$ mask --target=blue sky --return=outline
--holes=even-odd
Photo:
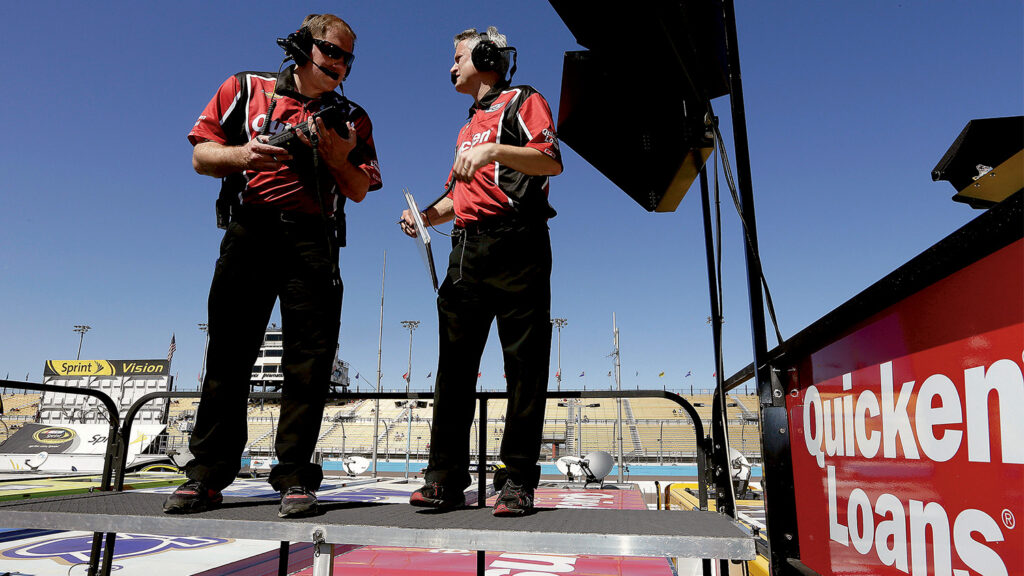
[[[518,81],[538,87],[558,113],[562,52],[579,48],[548,2],[403,1],[366,2],[199,2],[14,3],[6,8],[2,28],[5,126],[0,172],[0,376],[39,381],[45,360],[74,358],[79,342],[72,325],[89,323],[82,358],[136,359],[165,357],[172,332],[178,341],[172,367],[183,387],[195,387],[202,359],[206,299],[220,237],[212,213],[219,182],[193,173],[186,134],[222,79],[239,70],[276,70],[282,56],[273,39],[295,30],[306,12],[336,12],[358,32],[355,66],[344,92],[370,112],[385,186],[348,210],[349,243],[340,260],[345,287],[340,353],[366,380],[376,381],[382,259],[387,252],[382,372],[384,389],[404,387],[409,337],[400,320],[421,320],[413,348],[413,388],[426,389],[436,364],[437,326],[434,297],[415,247],[395,226],[406,186],[422,203],[436,196],[450,166],[455,137],[471,101],[453,91],[448,78],[454,34],[468,27],[498,26],[519,50]],[[931,181],[929,173],[969,119],[1021,114],[1024,101],[1024,9],[1018,1],[764,2],[738,0],[737,18],[761,253],[784,337],[794,334],[979,214],[950,200],[952,186]],[[560,213],[551,223],[554,259],[552,314],[569,319],[561,338],[563,387],[608,388],[614,312],[619,326],[624,388],[708,388],[714,381],[699,195],[695,187],[674,214],[648,214],[565,145],[563,174],[552,180],[551,202]],[[746,289],[737,219],[725,209],[725,366],[729,375],[751,361]],[[493,330],[481,366],[483,387],[503,387],[500,348]],[[638,91],[657,92],[658,78],[635,77],[627,68],[618,77]],[[729,147],[732,140],[727,97],[714,101]],[[623,45],[632,58],[646,58],[644,45]],[[437,237],[439,266],[447,260],[446,238]],[[629,121],[628,111],[613,111],[608,126]]]

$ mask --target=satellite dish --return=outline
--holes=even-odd
[[[28,466],[33,470],[37,470],[48,458],[48,454],[46,451],[42,451],[34,456],[26,460],[25,463]]]
[[[342,465],[345,472],[350,476],[356,476],[366,471],[369,467],[371,463],[369,459],[359,456],[349,456],[342,459]]]
[[[187,463],[193,459],[193,456],[187,447],[182,447],[176,450],[172,449],[167,451],[166,454],[178,468],[183,469]]]
[[[555,464],[560,473],[566,476],[571,480],[577,477],[582,477],[586,475],[580,466],[581,458],[574,456],[563,456],[556,461]]]
[[[605,477],[609,474],[614,465],[614,459],[609,453],[602,451],[595,451],[587,454],[581,464],[585,468],[587,479],[587,483],[594,482],[602,482]]]
[[[260,474],[263,473],[269,474],[272,466],[272,460],[269,458],[251,458],[250,463],[250,473],[254,479],[256,477]]]
[[[751,475],[751,465],[747,459],[743,455],[743,454],[734,448],[729,448],[730,460],[730,472],[733,480],[748,481]]]

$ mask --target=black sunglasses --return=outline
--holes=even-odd
[[[343,49],[332,43],[325,40],[314,38],[313,42],[325,56],[334,60],[342,59],[346,67],[350,67],[356,55]]]

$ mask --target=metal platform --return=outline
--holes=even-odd
[[[566,509],[540,509],[533,515],[520,518],[493,518],[490,508],[467,508],[443,512],[400,504],[321,502],[322,515],[301,519],[278,519],[276,499],[226,498],[222,509],[191,515],[165,515],[160,508],[166,495],[128,492],[107,492],[20,501],[0,504],[0,526],[12,528],[44,528],[114,533],[132,533],[286,541],[315,541],[314,532],[319,530],[326,544],[386,545],[442,549],[486,550],[522,553],[547,553],[750,560],[756,558],[754,541],[738,524],[715,512],[681,511]]]

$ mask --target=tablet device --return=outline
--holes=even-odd
[[[410,212],[413,216],[415,229],[417,236],[416,240],[421,255],[428,271],[434,291],[438,291],[438,281],[430,244],[431,240],[426,227],[422,219],[421,214],[416,202],[411,193],[406,189],[402,189]]]

